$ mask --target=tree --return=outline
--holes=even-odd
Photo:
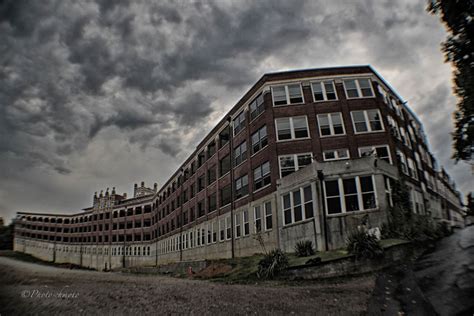
[[[473,192],[470,192],[467,196],[467,215],[472,216],[474,216],[474,197]]]
[[[453,138],[453,157],[456,161],[463,160],[472,164],[474,160],[474,0],[430,0],[427,10],[432,14],[439,16],[450,34],[442,45],[442,50],[445,55],[445,61],[451,63],[453,67],[454,79],[454,92],[458,98],[457,109],[454,114],[455,124],[455,130],[452,134]]]
[[[1,226],[0,229],[0,250],[9,250],[13,249],[13,239],[14,225],[12,222],[10,225],[6,226]]]

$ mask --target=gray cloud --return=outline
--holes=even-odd
[[[460,182],[461,189],[468,190],[465,167],[451,163],[447,149],[450,145],[450,114],[454,109],[454,101],[450,94],[450,67],[444,64],[438,45],[446,36],[439,22],[424,11],[424,4],[410,1],[247,1],[136,2],[124,1],[98,1],[68,2],[53,0],[39,2],[6,0],[0,4],[0,160],[2,167],[0,174],[0,214],[10,217],[18,210],[59,211],[75,211],[86,206],[91,191],[109,184],[125,190],[130,181],[164,182],[216,122],[263,73],[287,69],[353,64],[372,64],[406,98],[425,124],[434,152]],[[30,198],[20,198],[25,189],[31,191]]]

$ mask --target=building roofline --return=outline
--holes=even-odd
[[[295,74],[299,74],[321,72],[342,71],[346,70],[359,69],[363,71],[364,69],[374,73],[378,77],[385,82],[373,69],[370,65],[351,65],[349,66],[340,66],[330,67],[314,68],[298,69],[274,72],[269,72],[262,75],[244,94],[206,135],[196,146],[194,150],[189,155],[179,166],[175,172],[170,175],[168,179],[158,190],[155,195],[160,195],[163,191],[189,162],[191,161],[193,156],[198,153],[198,149],[208,141],[208,137],[216,132],[227,120],[227,118],[239,110],[243,103],[244,103],[264,84],[268,82],[275,81],[279,76]]]

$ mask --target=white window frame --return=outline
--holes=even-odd
[[[253,224],[254,229],[253,230],[254,234],[261,233],[263,230],[263,217],[262,219],[263,210],[262,205],[256,205],[258,206],[254,206],[253,211],[254,209],[253,216],[254,214],[253,220],[254,218],[254,226]],[[261,221],[260,222],[260,230],[257,229],[257,220]],[[257,209],[259,210],[260,216],[261,217],[257,218]]]
[[[323,186],[322,184],[323,190],[325,207],[325,211],[327,216],[336,216],[342,214],[356,214],[360,212],[366,211],[370,211],[378,209],[379,205],[377,194],[376,181],[375,183],[374,175],[359,175],[361,176],[343,177],[339,177],[336,179],[329,179],[325,180]],[[329,214],[328,209],[327,196],[326,192],[326,188],[325,181],[337,181],[338,182],[339,196],[341,208],[341,213]],[[358,202],[360,210],[356,211],[347,211],[345,201],[345,197],[346,195],[344,191],[343,180],[348,179],[352,179],[355,178],[356,187],[357,191]],[[362,190],[360,180],[361,177],[371,177],[372,179],[373,192],[375,200],[375,207],[368,209],[363,208],[364,204],[363,205]]]
[[[354,133],[355,134],[356,134],[377,133],[386,131],[385,130],[383,120],[379,109],[371,109],[367,110],[359,110],[351,111],[351,116]],[[367,131],[361,132],[357,132],[355,123],[354,118],[354,112],[363,112],[364,116],[364,120],[367,127]],[[378,114],[380,118],[381,130],[374,130],[373,132],[370,122],[368,114],[369,111],[377,111]]]
[[[310,82],[311,89],[313,100],[313,102],[321,102],[334,101],[338,101],[338,96],[334,82],[334,80],[322,80],[318,81],[314,81]],[[335,97],[335,99],[333,99],[329,100],[327,97],[327,93],[325,84],[329,82],[332,86],[334,91]],[[314,92],[313,85],[315,85],[317,84],[321,87],[321,91],[323,95],[323,100],[316,100],[315,97]]]
[[[271,231],[273,228],[273,209],[271,201],[266,201],[268,202],[264,202],[262,205],[264,209],[263,213],[264,223],[264,230],[267,231]],[[268,228],[268,219],[270,216],[270,220],[272,228]],[[267,206],[269,206],[270,212],[270,214],[267,214],[268,208]]]
[[[309,139],[311,138],[309,126],[308,121],[308,119],[306,115],[302,115],[304,116],[284,117],[276,118],[275,121],[275,127],[277,142],[281,142],[299,140]],[[278,139],[278,120],[282,120],[280,119],[288,119],[290,124],[290,130],[291,138],[282,140]],[[305,119],[306,124],[306,128],[308,136],[306,137],[296,138],[295,135],[295,131],[293,121],[294,118],[301,118],[304,117]]]
[[[246,110],[244,109],[237,115],[232,119],[232,130],[233,136],[235,136],[237,135],[244,130],[245,130],[247,123]],[[242,124],[240,120],[240,118],[243,114],[244,118],[244,126],[240,128],[236,133],[235,130],[235,122],[238,118],[239,120],[239,126],[243,125]],[[216,151],[217,153],[217,150]]]
[[[303,104],[305,103],[303,91],[301,83],[297,82],[293,83],[283,84],[271,86],[272,99],[272,103],[273,107],[287,106],[292,105],[296,105]],[[300,92],[302,100],[302,102],[296,103],[291,103],[290,100],[290,96],[288,86],[290,85],[299,85]],[[283,86],[285,88],[286,104],[275,105],[274,94],[274,88],[278,87],[282,87]]]
[[[219,219],[219,234],[218,238],[219,242],[224,242],[226,239],[226,229],[225,225],[226,223],[226,219],[223,217]],[[223,235],[222,233],[223,231]]]
[[[269,141],[268,136],[268,130],[266,125],[264,125],[261,127],[250,136],[251,150],[250,152],[252,156],[256,154],[268,146]],[[257,135],[258,137],[258,141],[256,144],[260,145],[258,150],[254,152],[254,146],[255,144],[253,143],[254,139],[253,140],[254,135]],[[265,130],[266,135],[263,137],[261,137],[261,131],[264,130]],[[267,143],[263,146],[262,147],[262,142],[265,141],[265,139]]]
[[[253,169],[253,186],[254,192],[261,190],[271,185],[271,166],[271,165],[269,160],[265,162]],[[256,180],[255,172],[258,170],[260,170],[260,177],[258,180],[263,182],[263,180],[267,177],[269,177],[270,178],[270,182],[269,183],[264,185],[259,188],[256,188],[256,184],[257,178]],[[268,172],[264,174],[263,171],[263,166],[266,164],[268,164]]]
[[[232,220],[230,215],[225,218],[225,240],[230,240],[232,237]]]
[[[242,237],[249,236],[250,234],[250,222],[249,211],[248,209],[244,209],[242,212]],[[248,233],[245,232],[245,227],[246,223],[248,226]],[[247,222],[245,219],[245,215],[247,215]]]
[[[418,180],[417,168],[414,160],[409,157],[407,157],[407,162],[408,172],[412,178]]]
[[[282,222],[283,226],[289,226],[294,224],[301,223],[307,220],[314,219],[315,217],[315,203],[316,203],[312,184],[308,184],[301,187],[293,189],[285,193],[280,196],[282,208]],[[302,219],[299,221],[295,221],[295,213],[294,211],[295,207],[293,194],[295,191],[299,191],[301,200],[301,209],[302,215],[301,213]],[[285,194],[290,196],[290,201],[291,223],[285,223],[285,217],[284,198]],[[306,218],[305,205],[307,203],[312,203],[313,212],[313,216],[309,218]],[[306,201],[304,197],[304,189],[310,186],[311,194],[311,201]]]
[[[371,151],[375,151],[375,156],[381,159],[383,159],[377,156],[376,149],[379,148],[384,147],[387,149],[389,162],[391,164],[393,164],[393,162],[390,151],[390,147],[386,144],[382,144],[384,145],[378,145],[359,147],[358,149],[359,157],[362,157],[362,151],[365,150],[369,149]]]
[[[286,155],[282,155],[278,156],[279,172],[280,178],[282,178],[282,173],[281,158],[286,158],[291,157],[293,160],[295,168],[295,172],[309,165],[301,166],[301,168],[298,164],[298,156],[303,156],[307,155],[311,156],[311,163],[313,163],[314,162],[313,155],[311,152],[307,152],[305,153],[292,154]]]
[[[327,150],[323,151],[323,160],[326,161],[330,161],[343,160],[350,159],[350,154],[348,149],[346,148],[339,148],[341,149],[337,149]],[[335,158],[329,158],[331,159],[326,158],[325,153],[329,153],[327,152],[334,152],[334,154]],[[345,157],[340,157],[339,155],[339,151],[345,151],[347,156]]]
[[[402,172],[407,175],[409,175],[408,167],[407,163],[406,156],[402,151],[398,150],[397,151],[397,155],[400,161]]]
[[[234,216],[235,226],[235,239],[239,239],[239,238],[243,237],[242,231],[243,233],[242,225],[243,227],[242,222],[243,218],[241,214],[240,213],[236,213]],[[237,233],[239,230],[239,234]]]
[[[249,118],[250,122],[254,120],[258,117],[264,112],[265,112],[265,105],[264,96],[263,92],[260,92],[249,104]],[[256,105],[256,109],[254,112],[258,113],[257,114],[256,116],[252,118],[252,112],[253,114],[251,107],[254,103]],[[260,99],[261,99],[262,102],[260,104],[256,101]],[[263,110],[259,110],[263,108]]]
[[[317,117],[318,125],[319,135],[321,138],[342,136],[346,135],[344,120],[341,112],[332,112],[334,113],[330,113],[318,114]],[[320,118],[320,117],[324,116],[327,116],[329,124],[329,126],[331,134],[329,135],[322,135],[321,129]],[[338,114],[341,121],[341,125],[343,130],[343,134],[335,134],[334,129],[334,123],[333,125],[332,115],[336,115],[334,114]]]
[[[371,98],[375,98],[375,95],[371,78],[368,78],[362,77],[360,78],[347,78],[342,80],[344,88],[346,99],[352,99]],[[358,95],[357,97],[349,97],[347,93],[346,85],[346,81],[350,81],[348,80],[354,80],[355,82],[356,87]],[[372,95],[373,96],[362,96],[362,92],[360,87],[359,80],[361,80],[362,79],[366,79],[369,81],[369,85]]]

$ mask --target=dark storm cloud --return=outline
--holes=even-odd
[[[46,173],[52,182],[48,190],[58,190],[64,180],[73,183],[69,189],[86,188],[105,177],[111,181],[125,181],[117,175],[113,176],[112,170],[119,172],[127,181],[138,173],[166,177],[226,111],[263,73],[291,68],[352,64],[372,64],[383,75],[392,71],[400,75],[400,65],[412,75],[434,70],[428,66],[432,57],[424,55],[426,51],[438,51],[440,40],[432,36],[433,25],[424,11],[424,3],[408,1],[214,1],[153,2],[149,1],[14,1],[2,1],[0,8],[0,155],[2,181],[0,185],[0,199],[25,179]],[[416,91],[411,85],[403,97],[420,94],[420,100],[435,92],[436,104],[450,105],[450,101],[442,97],[449,92],[437,81],[441,88]],[[443,123],[446,117],[438,116],[430,121],[440,125],[435,131],[443,142],[448,141],[449,126]],[[417,114],[430,109],[430,103],[420,102]],[[446,151],[445,144],[433,141],[434,151]],[[160,168],[150,166],[160,159],[168,159],[174,157],[168,165],[159,160]],[[84,201],[78,200],[73,203],[77,209]],[[80,177],[90,172],[92,179]],[[15,170],[22,170],[22,176],[16,176]]]

